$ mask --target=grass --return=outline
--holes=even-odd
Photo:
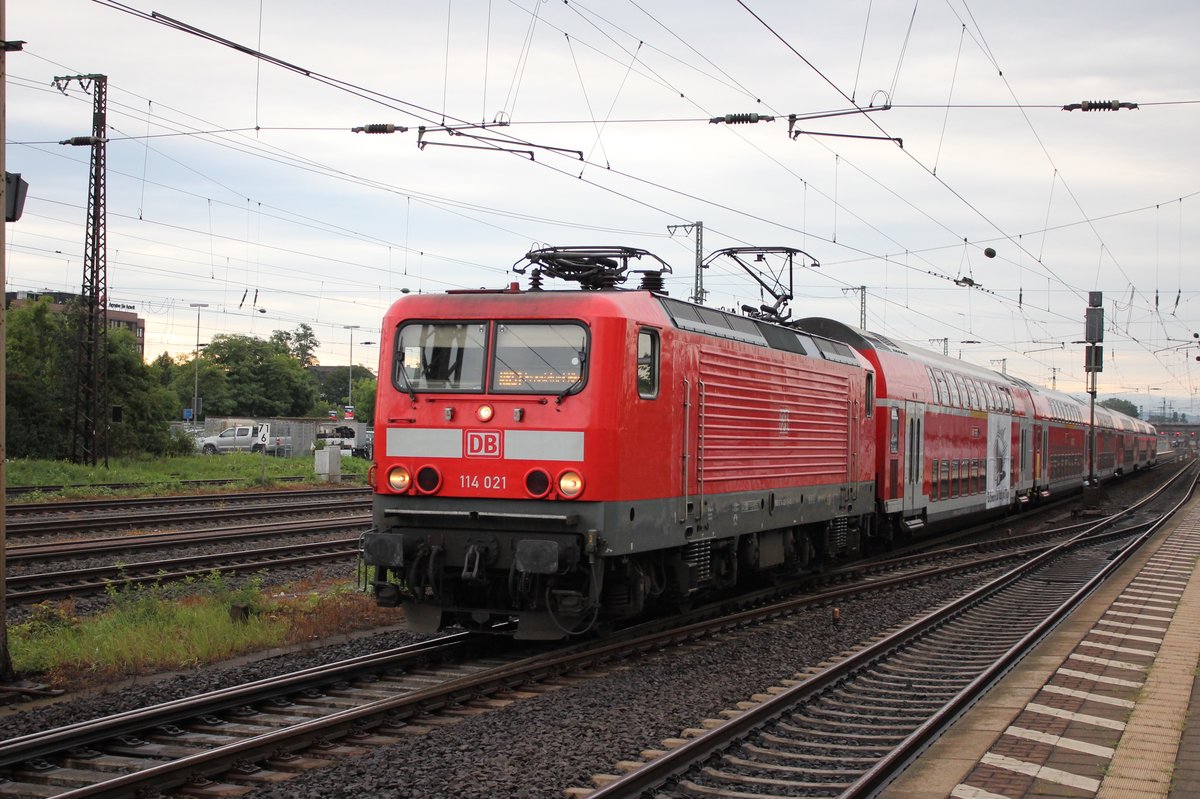
[[[79,617],[71,601],[41,603],[26,622],[8,627],[9,653],[19,675],[65,690],[76,690],[134,676],[197,667],[266,649],[310,642],[338,634],[397,623],[397,611],[377,608],[371,597],[357,591],[352,576],[323,578],[266,593],[254,579],[235,589],[217,572],[203,580],[110,589],[111,608],[105,613]],[[62,491],[49,489],[20,496],[20,501],[50,501],[55,499],[227,492],[253,487],[297,488],[317,484],[312,457],[279,458],[243,453],[228,455],[110,460],[109,469],[52,461],[13,460],[6,464],[8,486],[72,486]],[[183,479],[236,478],[237,482],[220,487],[185,487]],[[342,473],[365,475],[370,463],[356,458],[342,458]],[[250,608],[248,620],[231,619],[230,608],[236,605]],[[111,483],[141,484],[135,489],[115,489],[102,486]],[[280,478],[299,476],[312,480],[280,482]]]
[[[109,589],[112,606],[106,613],[78,618],[70,602],[38,604],[28,621],[8,628],[10,652],[17,674],[63,690],[77,690],[135,676],[197,667],[261,650],[304,643],[355,630],[366,629],[398,622],[397,612],[376,608],[372,599],[345,582],[315,581],[265,593],[255,580],[234,590],[218,572],[202,581],[190,583]],[[233,606],[245,606],[250,610],[247,620],[234,619]]]
[[[6,464],[7,484],[14,487],[47,486],[46,490],[20,496],[19,501],[40,501],[67,498],[86,498],[225,490],[235,490],[250,487],[291,487],[316,483],[313,458],[309,456],[282,458],[250,453],[236,453],[216,456],[193,455],[170,458],[110,458],[109,467],[81,465],[64,461],[12,460]],[[365,475],[370,465],[368,461],[357,458],[343,458],[341,464],[342,474]],[[223,488],[185,486],[183,480],[232,479],[238,481]],[[114,489],[104,485],[116,483],[139,484],[135,489]],[[298,482],[279,479],[296,477],[308,478]],[[63,490],[55,490],[59,486],[68,486]]]

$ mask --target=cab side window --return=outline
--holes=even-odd
[[[657,397],[659,389],[659,336],[657,331],[647,329],[643,329],[638,332],[636,363],[636,376],[638,393],[641,398],[652,399]]]

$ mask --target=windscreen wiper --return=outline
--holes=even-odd
[[[560,393],[556,396],[556,405],[562,404],[567,395],[581,386],[583,382],[586,359],[585,354],[581,351],[579,354],[579,373],[575,381]]]

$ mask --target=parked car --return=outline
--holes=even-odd
[[[269,425],[240,425],[227,428],[217,435],[204,437],[198,440],[197,447],[202,454],[210,455],[241,451],[248,452],[260,452],[264,450],[271,455],[286,455],[291,449],[290,436],[270,436]]]

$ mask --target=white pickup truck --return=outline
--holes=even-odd
[[[291,446],[290,437],[270,436],[269,425],[243,425],[227,428],[217,435],[205,437],[197,441],[197,447],[201,453],[208,455],[242,451],[247,452],[260,452],[264,450],[271,455],[285,455]]]

